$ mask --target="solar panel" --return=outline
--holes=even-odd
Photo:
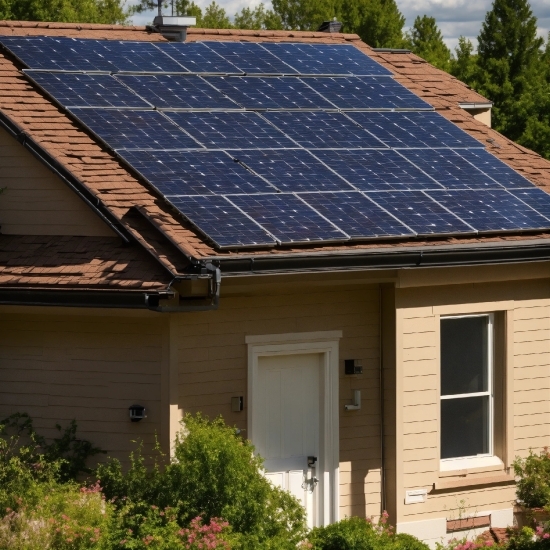
[[[509,190],[510,193],[528,205],[546,218],[550,219],[550,194],[539,188],[532,187],[527,189],[517,190]]]
[[[231,202],[240,208],[276,238],[281,244],[306,243],[321,241],[346,240],[348,236],[335,227],[319,214],[293,194],[267,194],[248,196],[240,195],[228,197]]]
[[[220,196],[211,195],[209,196],[179,197],[172,197],[168,200],[203,233],[213,241],[218,248],[245,247],[264,245],[271,246],[277,244],[275,240],[253,221],[237,208],[229,203],[225,198]]]
[[[255,113],[251,112],[209,112],[205,113],[195,112],[191,113],[185,112],[166,112],[166,115],[192,135],[196,140],[208,148],[235,149],[290,148],[297,146],[281,132],[268,123]]]
[[[351,123],[343,114],[334,112],[283,112],[269,111],[261,114],[263,117],[273,124],[302,147],[307,148],[325,148],[329,149],[340,148],[386,148],[383,143],[363,129]]]
[[[182,43],[177,42],[171,43],[160,43],[155,43],[155,47],[159,49],[164,53],[168,55],[189,72],[200,73],[243,74],[243,72],[236,67],[231,63],[216,53],[202,42]]]
[[[208,77],[207,81],[240,105],[248,109],[330,109],[334,107],[303,82],[295,77],[242,77],[231,76],[227,77]]]
[[[102,74],[64,73],[52,73],[30,70],[25,73],[37,84],[62,105],[66,107],[111,107],[148,108],[152,106],[111,76]]]
[[[81,40],[63,37],[42,37],[38,38],[18,37],[2,37],[1,42],[21,61],[31,69],[39,69],[69,71],[112,71],[112,64],[93,50],[94,40]]]
[[[169,108],[222,109],[239,109],[239,105],[233,102],[211,86],[200,76],[188,75],[118,75],[117,78],[157,108],[164,109]]]
[[[316,157],[344,178],[356,188],[362,191],[421,189],[438,189],[443,187],[428,176],[396,152],[389,150],[310,150]]]
[[[434,111],[428,112],[346,112],[347,116],[370,132],[390,148],[414,148],[425,147],[429,148],[448,147],[485,147],[481,143],[438,113]]]
[[[181,149],[192,148],[197,149],[202,148],[197,142],[157,111],[140,111],[105,109],[95,109],[71,109],[71,112],[101,139],[113,149]]]
[[[122,150],[118,153],[157,189],[166,196],[179,195],[198,195],[240,193],[248,194],[273,192],[274,188],[263,180],[232,159],[229,155],[221,151],[164,151]]]
[[[381,207],[386,210],[419,235],[430,235],[454,233],[474,233],[472,228],[421,191],[392,191],[390,192],[370,192],[365,194]]]
[[[470,149],[456,152],[481,171],[488,175],[494,180],[505,188],[510,189],[514,189],[530,187],[534,187],[534,185],[499,159],[487,151],[478,149],[474,150]]]
[[[265,49],[259,43],[237,42],[204,42],[209,48],[231,63],[246,74],[296,74],[296,70]]]
[[[339,109],[369,109],[373,110],[388,109],[428,109],[433,110],[433,108],[394,79],[385,77],[306,77],[301,79]]]
[[[283,61],[294,68],[300,74],[315,75],[319,74],[392,75],[390,71],[352,46],[347,45],[306,44],[298,43],[263,43],[262,46]]]
[[[497,190],[478,190],[474,193],[465,190],[439,191],[432,191],[426,193],[480,232],[491,231],[542,229],[550,228],[550,221],[545,218],[515,196],[503,189]]]
[[[151,42],[112,41],[108,40],[96,41],[91,45],[92,50],[99,55],[104,56],[113,66],[113,71],[142,72],[187,72],[177,62],[154,46]]]
[[[352,238],[394,237],[401,236],[412,236],[414,233],[385,211],[359,192],[345,192],[341,193],[301,193],[299,197],[332,222]]]
[[[453,189],[468,189],[501,188],[501,186],[488,176],[469,163],[461,154],[462,152],[445,149],[403,149],[398,152],[446,188]]]
[[[320,162],[305,150],[265,150],[260,152],[241,151],[235,153],[235,157],[255,172],[267,180],[279,190],[284,191],[315,191],[352,190],[351,186]]]

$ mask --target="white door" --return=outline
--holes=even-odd
[[[320,424],[320,388],[321,354],[310,354],[280,355],[259,357],[258,367],[257,406],[253,412],[254,422],[254,435],[253,442],[258,452],[265,460],[266,476],[276,485],[291,492],[305,507],[310,528],[318,524],[320,486],[322,476],[316,470],[320,460],[319,454]]]

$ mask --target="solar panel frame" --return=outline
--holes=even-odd
[[[392,78],[381,76],[367,76],[363,77],[355,76],[344,77],[340,76],[321,76],[317,77],[301,77],[301,80],[309,86],[338,109],[343,110],[372,110],[376,111],[401,109],[410,110],[424,110],[433,111],[433,107]]]
[[[203,42],[171,42],[163,43],[159,42],[154,44],[158,49],[176,61],[186,72],[200,74],[230,74],[241,75],[245,73],[215,52]]]
[[[298,74],[305,75],[350,75],[354,74],[367,76],[376,75],[386,75],[391,77],[392,73],[387,69],[361,52],[353,46],[349,45],[306,44],[302,43],[262,43],[261,46],[295,69]],[[357,72],[343,69],[342,61],[354,66]]]
[[[332,149],[310,149],[311,153],[322,162],[337,173],[359,191],[410,190],[437,189],[443,189],[443,187],[395,151],[387,149],[342,150]]]
[[[299,193],[298,196],[305,202],[333,223],[349,236],[351,240],[359,240],[383,238],[395,239],[396,238],[411,237],[415,235],[413,231],[384,209],[379,206],[362,193],[355,191],[349,192],[331,192]]]
[[[550,194],[542,189],[534,186],[526,189],[508,189],[508,192],[532,208],[546,218],[550,220]]]
[[[438,236],[447,236],[453,234],[476,234],[476,230],[470,225],[455,214],[451,212],[428,194],[428,192],[418,191],[381,191],[363,193],[379,206],[391,214],[413,231],[416,235],[429,237]]]
[[[321,148],[332,149],[339,148],[388,149],[385,145],[364,129],[356,125],[350,124],[348,119],[341,113],[336,112],[316,111],[267,111],[260,115],[300,146],[306,149],[317,149]]]
[[[134,150],[122,150],[118,151],[119,156],[165,197],[176,196],[240,194],[253,194],[275,192],[275,188],[263,179],[235,161],[230,155],[223,151],[194,150],[180,151]]]
[[[345,190],[352,191],[353,187],[319,161],[307,151],[302,149],[293,150],[286,149],[284,150],[264,150],[259,152],[241,151],[234,153],[234,157],[250,169],[272,184],[276,189],[283,192],[318,191],[332,191]]]
[[[184,129],[200,143],[210,149],[221,149],[234,150],[249,149],[296,148],[297,144],[255,112],[170,112],[166,111],[165,115],[180,127]]]
[[[276,239],[268,233],[245,213],[230,202],[225,197],[216,195],[200,196],[187,197],[179,196],[170,198],[169,201],[193,226],[219,249],[271,247],[277,244]]]
[[[483,144],[449,121],[436,111],[387,111],[383,112],[347,111],[345,115],[371,133],[387,146],[393,148],[438,148],[442,147],[451,148],[475,147],[484,148]]]
[[[399,149],[398,153],[415,165],[447,189],[464,189],[475,190],[504,188],[500,184],[466,160],[458,150],[444,149]]]
[[[241,107],[216,89],[200,76],[196,75],[176,75],[172,74],[152,75],[139,75],[119,74],[114,77],[156,108],[161,109],[226,110],[242,110]],[[161,96],[156,90],[162,90]]]
[[[281,109],[286,111],[295,109],[312,110],[333,109],[332,105],[320,96],[317,92],[295,77],[273,76],[266,77],[260,76],[211,76],[205,78],[210,84],[244,108],[251,110]]]
[[[349,236],[344,233],[333,224],[299,198],[296,194],[287,193],[248,196],[242,195],[225,196],[233,204],[243,211],[276,238],[279,243],[285,245],[309,244],[321,242],[339,242],[349,240]],[[275,219],[283,224],[277,225],[272,221]],[[322,238],[323,234],[328,238]]]
[[[119,109],[126,108],[130,109],[151,108],[151,104],[119,82],[115,78],[108,74],[72,73],[67,73],[26,70],[25,73],[29,79],[59,104],[65,108],[78,108],[93,107],[102,108],[115,107]]]
[[[478,233],[498,233],[511,231],[518,232],[550,229],[550,221],[506,189],[484,189],[471,193],[467,190],[450,190],[425,192],[434,200],[475,228]],[[536,223],[529,223],[529,220],[536,220]]]
[[[125,149],[143,149],[147,150],[156,149],[205,149],[199,144],[192,137],[157,111],[151,110],[126,110],[89,108],[83,109],[71,108],[70,112],[74,116],[90,130],[108,147],[114,150]],[[117,128],[124,128],[125,133],[117,132]]]
[[[234,65],[245,74],[280,75],[288,75],[297,74],[296,70],[276,56],[272,54],[258,43],[250,42],[216,42],[206,41],[202,43]]]

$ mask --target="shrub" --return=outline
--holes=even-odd
[[[550,506],[550,454],[546,447],[538,455],[530,451],[529,456],[525,459],[516,458],[513,464],[516,481],[516,491],[518,500],[526,506],[530,508]]]
[[[550,534],[548,526],[543,527],[539,526],[534,530],[528,527],[524,527],[519,530],[510,530],[510,538],[507,546],[507,550],[550,550]]]
[[[428,550],[428,546],[412,536],[404,534],[394,535],[391,528],[387,524],[387,516],[385,512],[376,525],[372,520],[355,517],[347,518],[338,522],[325,527],[313,528],[308,539],[314,550]]]
[[[140,449],[131,455],[131,466],[128,472],[124,473],[119,462],[114,460],[97,468],[97,476],[106,494],[121,509],[130,510],[124,524],[128,528],[131,518],[138,516],[149,517],[149,507],[153,505],[163,510],[169,508],[175,515],[177,523],[182,526],[188,526],[194,518],[201,517],[208,524],[216,518],[222,518],[232,526],[231,542],[232,548],[250,548],[295,549],[297,544],[305,537],[305,512],[299,503],[288,493],[272,486],[261,473],[262,460],[254,455],[254,447],[247,441],[243,441],[221,418],[211,421],[199,415],[187,415],[184,420],[185,431],[180,432],[176,442],[174,460],[163,469],[158,458],[151,468],[147,468]]]

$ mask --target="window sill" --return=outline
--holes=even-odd
[[[505,464],[496,456],[473,456],[469,457],[450,459],[445,459],[440,461],[440,472],[459,472],[465,470],[469,472],[475,469],[477,470],[481,468],[495,467],[499,469],[503,469]]]
[[[442,491],[470,487],[494,485],[513,483],[516,481],[512,475],[502,473],[498,473],[493,475],[481,476],[463,477],[459,479],[445,480],[438,480],[433,485],[433,491]]]

